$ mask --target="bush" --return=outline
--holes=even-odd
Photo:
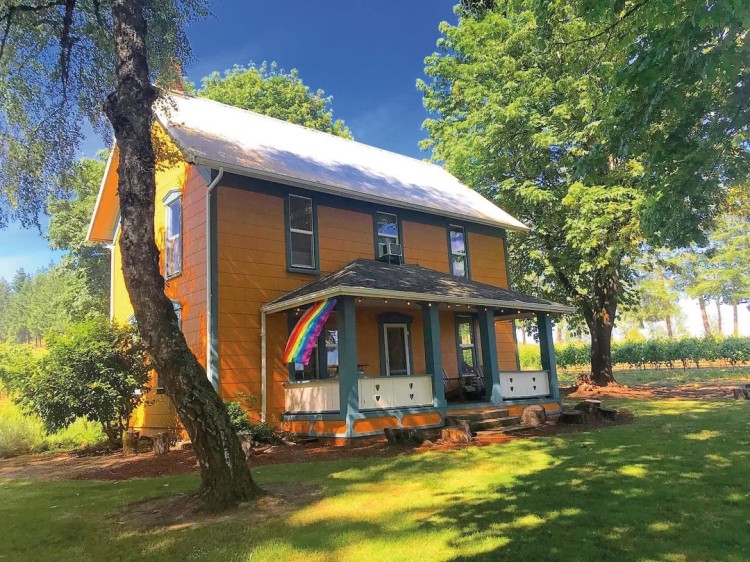
[[[750,361],[750,337],[732,337],[721,339],[711,337],[703,338],[688,337],[676,340],[654,339],[642,341],[627,341],[612,344],[612,360],[614,364],[628,365],[634,368],[655,368],[681,366],[685,368],[692,365],[699,369],[702,362],[723,360],[735,365]],[[561,367],[584,366],[589,364],[589,346],[584,344],[569,344],[556,347],[557,364]]]
[[[541,362],[540,349],[539,345],[531,344],[518,344],[518,352],[520,368],[524,370],[530,370],[541,369]]]
[[[128,328],[115,327],[102,318],[73,325],[65,333],[50,335],[47,339],[48,353],[38,361],[27,363],[27,373],[11,375],[11,389],[18,395],[14,400],[25,412],[39,415],[49,433],[53,433],[68,427],[79,417],[100,424],[111,445],[119,444],[131,413],[140,402],[146,390],[149,368],[146,354],[138,337]]]
[[[265,422],[260,422],[256,423],[252,422],[243,408],[240,402],[234,401],[226,401],[225,405],[230,418],[230,422],[237,433],[249,433],[252,437],[253,446],[263,443],[271,444],[276,443],[283,437],[283,433],[279,430],[275,429]]]
[[[99,424],[90,422],[84,419],[79,419],[69,426],[55,433],[49,434],[45,431],[44,423],[36,415],[25,415],[18,406],[12,403],[6,403],[0,406],[0,457],[6,457],[52,450],[70,450],[91,445],[96,445],[105,441],[105,436]]]

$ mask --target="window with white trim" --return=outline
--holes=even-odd
[[[466,248],[466,235],[465,230],[462,226],[452,225],[449,228],[449,240],[451,273],[455,276],[468,278],[468,258]]]
[[[180,274],[182,270],[182,219],[181,196],[179,191],[175,190],[170,192],[164,200],[165,212],[165,277],[168,279],[176,276]]]
[[[289,267],[294,268],[313,270],[317,269],[317,258],[315,248],[315,226],[313,202],[311,198],[289,194],[288,207],[288,239],[289,249],[288,253]]]

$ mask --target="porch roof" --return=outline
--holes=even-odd
[[[573,313],[574,308],[514,291],[458,277],[419,266],[406,264],[396,265],[372,260],[360,259],[352,262],[338,270],[299,288],[293,290],[261,307],[262,311],[268,313],[278,312],[305,305],[330,297],[349,296],[368,298],[385,298],[475,306],[529,312]]]

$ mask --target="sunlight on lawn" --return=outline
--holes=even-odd
[[[750,497],[740,483],[750,481],[750,468],[744,447],[736,448],[750,430],[746,403],[666,400],[620,400],[607,403],[631,409],[636,415],[635,423],[460,450],[373,459],[360,459],[260,467],[252,471],[263,486],[305,482],[322,488],[322,495],[285,516],[258,523],[239,511],[214,524],[183,530],[143,530],[117,524],[119,507],[145,498],[194,490],[198,482],[194,475],[123,482],[0,482],[0,519],[15,522],[0,538],[0,550],[8,559],[229,560],[481,560],[485,559],[670,560],[746,559],[750,544],[745,528]],[[28,541],[28,528],[35,528],[35,541]]]

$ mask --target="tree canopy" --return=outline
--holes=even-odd
[[[627,299],[633,273],[632,264],[647,242],[680,245],[704,240],[729,186],[746,179],[748,159],[743,143],[747,135],[750,100],[746,95],[748,45],[743,39],[750,8],[733,3],[707,6],[698,0],[595,3],[586,0],[543,4],[534,0],[511,1],[470,4],[473,10],[460,12],[459,25],[441,24],[440,52],[427,57],[425,71],[431,82],[418,82],[431,117],[424,122],[430,137],[422,144],[455,175],[534,227],[530,234],[511,236],[511,259],[526,265],[523,277],[514,279],[515,286],[577,305],[592,334],[592,377],[600,382],[612,381],[609,344],[618,304]]]
[[[257,112],[265,115],[351,139],[353,135],[341,119],[334,120],[331,107],[332,96],[326,97],[323,90],[312,91],[303,82],[294,68],[289,73],[278,69],[275,63],[268,65],[264,63],[259,66],[252,64],[246,67],[237,65],[221,74],[217,71],[202,80],[202,87],[196,92],[199,96],[204,97],[230,105]]]
[[[0,138],[0,229],[15,219],[25,226],[36,226],[50,195],[65,194],[70,190],[74,163],[77,159],[87,122],[107,138],[111,134],[101,109],[115,82],[116,56],[114,34],[113,0],[86,2],[71,0],[20,2],[13,0],[0,0]],[[171,81],[176,75],[176,62],[190,60],[190,49],[184,31],[185,24],[206,13],[204,0],[142,0],[148,13],[147,54],[150,66],[161,81]]]

